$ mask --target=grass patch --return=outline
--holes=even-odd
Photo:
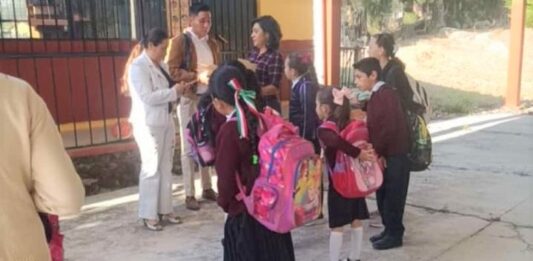
[[[462,115],[469,114],[485,110],[489,110],[499,108],[503,103],[503,98],[480,94],[475,92],[471,92],[436,86],[421,83],[426,89],[430,98],[431,106],[433,111],[433,115],[437,117],[441,115]]]
[[[415,13],[413,12],[404,12],[403,21],[403,25],[409,25],[414,24],[416,23],[418,19]]]
[[[525,23],[527,28],[533,28],[533,1],[530,0],[526,2],[526,14]],[[509,10],[510,11],[512,4],[512,0],[506,0],[506,5],[505,5]]]

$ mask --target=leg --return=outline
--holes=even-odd
[[[351,225],[351,240],[349,256],[349,260],[359,260],[360,258],[362,246],[363,234],[363,229],[362,224],[360,220],[354,220]]]
[[[172,167],[175,145],[175,128],[174,124],[169,124],[165,129],[163,146],[161,146],[160,154],[161,154],[160,166],[161,178],[159,200],[159,214],[173,214],[172,199]]]
[[[180,131],[181,161],[181,165],[186,196],[189,197],[195,197],[194,180],[194,163],[189,156],[191,149],[186,139],[185,135],[186,131],[186,127],[189,122],[191,118],[192,112],[191,114],[193,104],[192,100],[185,97],[182,97],[178,106],[178,114]]]
[[[218,196],[216,192],[212,189],[211,174],[212,171],[214,171],[214,167],[200,167],[201,178],[203,191],[202,194],[202,198],[206,199],[207,200],[216,201]]]
[[[339,259],[343,241],[343,231],[342,227],[335,227],[337,228],[332,228],[330,233],[329,252],[330,261],[338,261]]]
[[[159,171],[159,147],[162,143],[162,131],[154,128],[149,129],[147,126],[136,126],[134,129],[134,136],[139,148],[141,160],[141,168],[139,180],[139,217],[142,219],[147,219],[154,220],[158,219],[157,211],[159,194],[160,182],[161,177]]]

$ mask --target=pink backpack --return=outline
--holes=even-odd
[[[383,176],[382,169],[377,162],[364,162],[349,156],[341,151],[337,151],[336,160],[334,169],[330,169],[329,172],[335,190],[344,197],[349,198],[359,198],[364,197],[376,191],[383,184]],[[330,121],[326,121],[319,127],[332,130],[339,134],[342,138],[355,146],[361,147],[368,142],[368,130],[364,121],[356,120],[351,122],[339,133],[336,123]]]
[[[246,190],[237,175],[237,181],[240,191],[236,198],[245,202],[248,211],[253,217],[270,230],[279,233],[285,233],[297,227],[316,219],[321,213],[322,204],[320,195],[322,178],[322,162],[315,152],[312,144],[298,135],[298,131],[296,127],[283,119],[269,108],[265,108],[265,113],[261,115],[262,130],[258,147],[260,162],[260,172],[248,197],[244,192]]]

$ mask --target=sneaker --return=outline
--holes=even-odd
[[[199,210],[200,208],[199,202],[192,196],[187,196],[185,200],[185,204],[187,209],[195,211]]]
[[[207,200],[216,201],[218,196],[218,194],[212,189],[205,189],[202,194],[202,198]]]

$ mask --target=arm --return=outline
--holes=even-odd
[[[188,82],[196,79],[196,73],[194,72],[185,70],[180,68],[184,58],[183,55],[185,51],[184,48],[184,36],[183,34],[179,36],[170,40],[165,59],[165,63],[167,63],[169,67],[169,71],[171,76],[174,80],[174,81],[179,82],[183,81]]]
[[[280,82],[282,77],[284,64],[283,65],[283,60],[281,54],[276,53],[270,61],[267,68],[269,75],[270,83],[265,86],[262,86],[262,95],[265,96],[277,95],[279,92]]]
[[[304,113],[302,129],[301,131],[304,138],[308,140],[314,140],[316,137],[315,133],[318,125],[317,122],[317,117],[315,108],[316,90],[312,85],[304,81],[304,84],[300,88],[300,96],[302,100],[300,104],[303,107],[301,108]]]
[[[239,164],[239,153],[235,150],[231,150],[231,148],[238,148],[238,144],[236,139],[237,135],[237,130],[234,124],[230,124],[226,123],[221,129],[219,134],[217,136],[216,149],[215,168],[218,176],[217,185],[219,196],[218,194],[217,203],[226,213],[229,210],[230,203],[235,197],[237,191],[239,191],[236,182],[236,175]]]
[[[30,135],[31,149],[31,166],[33,183],[33,200],[38,211],[52,214],[63,215],[71,215],[79,213],[80,209],[83,204],[85,195],[84,188],[70,158],[65,151],[56,125],[45,104],[41,98],[28,85],[28,100],[30,108],[31,118],[31,131]]]
[[[137,64],[132,64],[130,67],[128,77],[129,84],[135,91],[141,99],[143,103],[150,105],[158,105],[165,104],[169,102],[176,101],[178,97],[178,95],[175,88],[167,88],[154,91],[152,89],[152,82],[149,75],[148,69],[141,66]]]
[[[402,69],[398,68],[393,68],[391,74],[390,72],[387,76],[386,82],[392,85],[396,90],[398,94],[402,104],[405,109],[412,110],[414,105],[413,98],[414,94],[411,87],[408,79],[405,73]]]
[[[318,136],[323,145],[334,149],[339,150],[354,158],[358,157],[361,151],[359,148],[354,146],[343,139],[335,132],[331,130],[323,128],[318,128]]]
[[[396,131],[396,127],[403,123],[398,123],[398,114],[403,113],[399,100],[393,90],[385,90],[380,93],[379,102],[382,105],[376,110],[374,110],[372,115],[375,128],[373,128],[374,133],[369,134],[374,136],[373,140],[374,149],[380,156],[384,156],[387,148],[393,141]]]

